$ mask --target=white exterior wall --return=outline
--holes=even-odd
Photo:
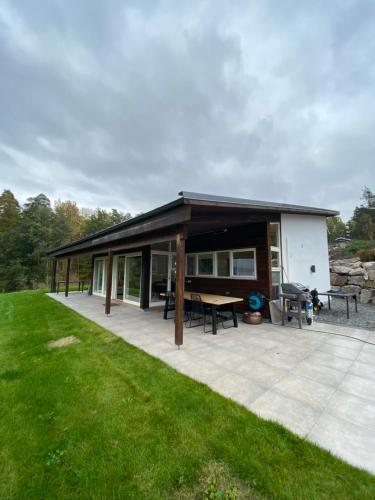
[[[295,281],[303,284],[307,286],[311,289],[317,288],[318,291],[324,292],[330,289],[329,259],[328,250],[328,244],[326,222],[326,218],[321,216],[295,215],[281,214],[281,223],[282,258],[283,268],[283,281],[288,282]],[[312,265],[316,265],[316,271],[314,274],[310,269]]]

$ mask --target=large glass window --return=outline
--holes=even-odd
[[[253,250],[247,251],[237,251],[233,252],[233,276],[255,276],[255,254]]]
[[[280,267],[280,252],[272,250],[271,253],[271,259],[272,267],[275,268],[275,267],[278,268]]]
[[[168,254],[152,254],[152,263],[151,286],[151,302],[157,302],[162,300],[162,296],[168,289],[169,265],[169,258]]]
[[[227,277],[230,276],[230,254],[229,250],[224,252],[217,252],[217,276],[223,277]]]
[[[94,275],[93,292],[99,294],[103,294],[104,292],[104,259],[95,259],[94,268]]]
[[[196,255],[192,254],[194,255],[187,255],[186,264],[186,275],[188,276],[192,276],[196,275]]]
[[[272,280],[272,299],[278,299],[280,294],[281,274],[281,263],[280,240],[280,227],[279,223],[270,223],[270,244],[271,258]]]
[[[164,295],[168,291],[175,291],[176,271],[176,253],[175,255],[176,244],[175,240],[167,242],[158,243],[151,245],[152,255],[150,294],[150,299],[151,305],[157,305],[162,304],[165,299]]]
[[[198,274],[201,275],[213,275],[213,254],[211,253],[208,253],[204,254],[199,254],[198,257]]]
[[[279,236],[279,223],[270,223],[270,236],[271,246],[274,247],[278,248],[280,247]]]
[[[126,256],[125,271],[125,291],[124,298],[132,302],[140,303],[141,281],[141,272],[142,260],[141,256],[136,255],[134,256]]]
[[[191,254],[187,254],[186,259],[186,276],[206,276],[230,278],[256,279],[256,252],[254,248],[249,249],[225,250],[214,252],[210,252]]]

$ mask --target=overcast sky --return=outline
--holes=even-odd
[[[183,190],[320,206],[340,210],[345,218],[350,215],[364,185],[375,188],[375,0],[294,0],[194,1],[12,0],[0,0],[0,189],[10,188],[21,201],[42,191],[52,199],[73,199],[81,206],[115,208],[136,213],[175,199],[178,191]]]

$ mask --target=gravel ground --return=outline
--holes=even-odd
[[[331,310],[328,309],[328,304],[324,304],[324,306],[318,315],[315,316],[315,321],[357,328],[363,328],[373,330],[375,330],[375,305],[369,304],[362,304],[358,303],[358,313],[355,312],[355,306],[354,301],[350,300],[349,303],[349,314],[350,316],[349,321],[346,316],[346,300],[339,298],[331,298]]]

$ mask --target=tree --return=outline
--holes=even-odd
[[[363,189],[361,199],[365,202],[359,206],[355,207],[352,218],[349,222],[350,232],[351,237],[355,239],[372,240],[375,238],[375,196],[370,189],[366,185]]]
[[[361,200],[362,198],[365,202],[365,207],[368,208],[375,208],[375,194],[373,194],[371,190],[366,186],[364,186],[362,193]]]
[[[108,228],[109,227],[122,222],[131,218],[130,213],[123,213],[113,208],[110,212],[103,209],[97,208],[94,213],[87,217],[83,224],[83,234],[88,235]]]
[[[51,245],[54,223],[54,214],[49,199],[45,194],[40,194],[35,197],[28,198],[23,208],[21,219],[18,244],[22,257],[23,265],[27,268],[26,276],[26,280],[29,287],[33,288],[39,283],[44,283],[46,275],[46,259],[45,252]]]
[[[0,198],[0,235],[4,234],[14,227],[19,221],[20,207],[18,202],[10,190],[4,190]]]
[[[53,238],[53,246],[59,246],[80,238],[82,233],[83,218],[76,203],[72,201],[62,201],[58,200],[55,204],[54,209],[54,222],[52,240]]]
[[[346,226],[341,217],[337,216],[333,217],[331,217],[327,218],[327,225],[328,239],[329,243],[331,243],[337,238],[343,236],[345,236],[346,232]]]
[[[10,190],[4,190],[0,198],[0,291],[6,291],[19,290],[25,287],[25,283],[24,274],[25,270],[19,258],[17,244],[20,222],[20,207],[18,202]]]

